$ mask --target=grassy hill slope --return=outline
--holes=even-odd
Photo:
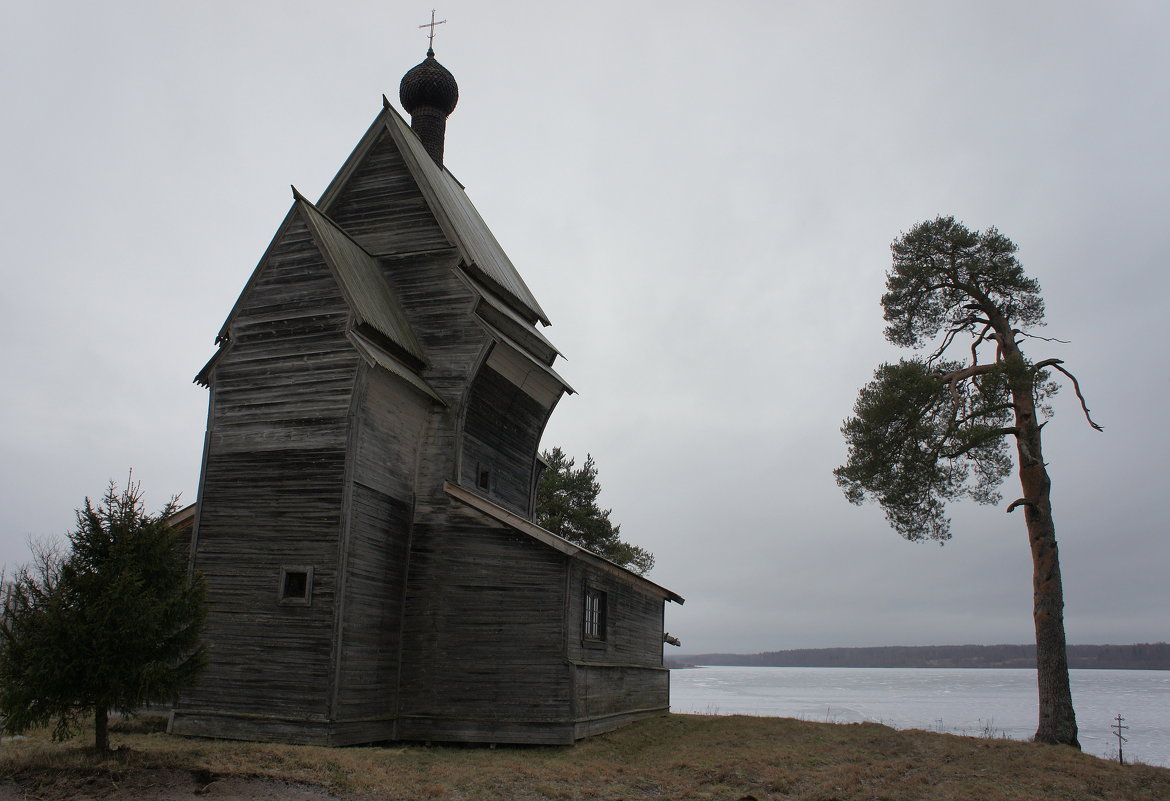
[[[1018,801],[1055,800],[1163,801],[1170,797],[1170,770],[1142,765],[1123,766],[1062,747],[916,731],[899,731],[877,724],[827,724],[780,718],[676,715],[645,721],[571,747],[460,747],[415,745],[335,749],[180,739],[160,733],[116,733],[112,743],[122,748],[111,761],[97,762],[82,740],[54,745],[41,735],[0,745],[0,798],[177,799],[200,798],[407,799],[411,801],[569,799],[611,800],[622,799],[801,799],[805,801],[956,801]]]

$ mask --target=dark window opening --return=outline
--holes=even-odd
[[[584,604],[583,635],[586,639],[604,640],[606,636],[607,620],[607,600],[605,592],[593,589],[587,589],[585,593]]]
[[[477,468],[477,486],[481,489],[490,491],[491,485],[491,468],[480,465]]]
[[[280,590],[280,603],[307,604],[311,601],[312,580],[313,572],[311,567],[281,567]]]

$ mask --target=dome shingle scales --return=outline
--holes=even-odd
[[[429,50],[426,59],[408,71],[401,80],[399,97],[403,108],[412,115],[419,109],[429,107],[441,110],[444,115],[449,115],[454,109],[458,101],[458,86],[452,74],[435,59],[433,51]]]

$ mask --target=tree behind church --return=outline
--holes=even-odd
[[[620,539],[620,525],[615,525],[609,520],[612,509],[600,509],[597,500],[601,488],[597,478],[597,468],[591,455],[587,455],[584,465],[575,469],[575,459],[569,457],[558,446],[549,451],[542,452],[542,456],[548,465],[537,487],[536,512],[536,523],[546,529],[641,575],[645,575],[654,565],[653,553]]]
[[[849,448],[847,463],[834,472],[849,501],[878,500],[893,528],[908,539],[946,541],[951,536],[945,503],[965,496],[986,505],[1000,501],[998,487],[1012,468],[1008,442],[1014,440],[1022,497],[1008,506],[1008,513],[1022,506],[1032,557],[1039,713],[1036,741],[1079,746],[1069,681],[1063,611],[1063,592],[1050,499],[1050,481],[1041,448],[1041,431],[1051,411],[1047,403],[1058,387],[1050,375],[1059,371],[1072,382],[1088,419],[1078,383],[1060,359],[1027,360],[1021,345],[1026,339],[1043,340],[1028,330],[1043,324],[1044,306],[1038,282],[1026,276],[1014,255],[1018,246],[994,229],[973,232],[949,216],[919,224],[892,244],[893,262],[882,301],[888,341],[903,348],[933,347],[931,354],[881,365],[858,396],[853,416],[841,428]]]
[[[205,609],[205,586],[201,577],[189,575],[186,550],[179,545],[166,519],[177,509],[173,500],[156,515],[146,514],[139,485],[132,482],[120,493],[112,482],[97,506],[88,499],[77,513],[77,528],[69,534],[71,549],[67,556],[34,548],[34,564],[19,571],[8,586],[0,627],[0,713],[6,717],[5,728],[12,733],[55,721],[54,737],[61,740],[75,733],[82,715],[93,714],[96,750],[109,751],[108,712],[130,714],[152,703],[175,701],[180,690],[192,682],[205,662],[205,647],[199,638]]]

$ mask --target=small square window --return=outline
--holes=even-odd
[[[607,598],[605,592],[587,587],[584,598],[583,637],[587,639],[602,640],[606,639],[607,617]]]
[[[491,471],[490,467],[479,465],[478,464],[476,473],[477,477],[476,482],[478,487],[486,491],[490,491],[491,487]]]
[[[311,600],[313,577],[313,568],[304,566],[286,566],[281,568],[279,588],[279,603],[284,604],[299,604],[308,605]]]

